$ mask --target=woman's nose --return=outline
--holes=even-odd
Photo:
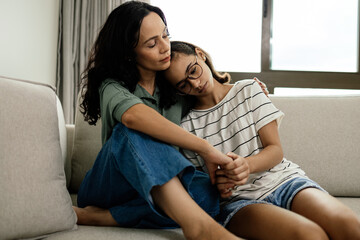
[[[166,39],[162,38],[161,43],[161,53],[165,53],[169,51],[170,51],[170,42],[167,37]]]

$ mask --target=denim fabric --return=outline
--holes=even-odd
[[[219,213],[218,191],[211,183],[208,175],[195,170],[194,166],[173,147],[158,141],[142,133],[126,128],[123,124],[119,123],[115,127],[109,140],[105,143],[96,160],[93,167],[86,175],[80,187],[78,195],[78,206],[83,207],[91,205],[109,209],[115,220],[122,226],[127,227],[150,228],[166,228],[177,227],[179,226],[153,204],[150,193],[152,187],[164,184],[174,177],[178,176],[184,187],[195,201],[207,212],[213,217]]]
[[[227,203],[222,204],[221,208],[220,213],[216,218],[218,222],[224,226],[228,224],[231,219],[238,211],[246,206],[253,204],[269,204],[273,205],[290,210],[291,208],[291,204],[296,194],[300,191],[306,188],[316,188],[322,191],[326,192],[322,187],[315,182],[305,177],[296,177],[284,183],[262,200],[238,200],[233,202]]]

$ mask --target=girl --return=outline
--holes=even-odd
[[[168,144],[191,150],[202,156],[210,170],[210,177],[215,181],[215,171],[218,165],[231,162],[231,158],[221,153],[204,140],[190,133],[177,126],[187,105],[180,99],[168,102],[163,100],[161,87],[158,83],[157,71],[164,70],[170,66],[170,41],[165,18],[161,10],[145,3],[132,1],[121,5],[111,13],[99,34],[94,46],[83,80],[83,99],[81,105],[85,120],[95,125],[100,117],[102,121],[102,134],[103,146],[92,168],[87,174],[81,185],[78,195],[78,207],[74,207],[78,217],[78,224],[117,226],[147,228],[168,228],[181,226],[187,239],[239,239],[210,217],[218,214],[218,194],[206,174],[198,171],[173,147]]]
[[[190,132],[208,141],[222,152],[228,152],[228,156],[234,160],[230,163],[223,164],[217,172],[217,185],[222,197],[221,210],[217,220],[238,236],[255,239],[360,239],[360,220],[351,210],[336,199],[325,192],[319,185],[308,178],[299,166],[284,158],[278,132],[278,127],[284,114],[274,106],[254,80],[241,81],[229,85],[229,74],[220,74],[214,70],[210,57],[205,51],[191,44],[183,42],[171,42],[172,59],[170,67],[163,74],[175,88],[178,93],[182,95],[186,94],[195,97],[195,107],[181,120],[181,126]],[[190,150],[183,150],[184,155],[198,168],[208,171],[202,156]]]

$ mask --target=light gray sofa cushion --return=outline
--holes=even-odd
[[[98,153],[99,153],[102,146],[101,141],[101,119],[99,119],[95,126],[91,125],[84,121],[84,117],[80,111],[79,106],[80,94],[77,101],[77,109],[75,115],[75,130],[73,150],[72,154],[71,163],[71,178],[69,190],[73,193],[77,193],[79,189],[80,185],[86,174],[88,170],[92,167]]]
[[[114,239],[123,240],[186,240],[180,228],[174,229],[138,229],[132,228],[110,227],[105,227],[83,226],[80,225],[76,231],[65,232],[57,234],[51,236],[46,240],[62,240],[66,239],[87,240],[116,240]]]
[[[2,239],[27,238],[75,228],[76,216],[72,208],[71,200],[66,187],[64,168],[60,144],[57,105],[57,100],[54,90],[49,86],[0,77],[0,188],[0,235]]]
[[[360,95],[352,96],[306,96],[278,97],[272,96],[271,99],[276,106],[286,114],[280,127],[279,131],[284,152],[286,158],[300,165],[306,172],[309,177],[316,181],[334,196],[360,197],[360,150],[359,146],[360,140]]]

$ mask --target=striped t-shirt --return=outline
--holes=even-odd
[[[274,106],[267,96],[263,92],[259,85],[253,80],[243,80],[235,83],[228,93],[218,104],[208,109],[202,110],[192,110],[181,120],[181,126],[190,132],[206,140],[223,153],[233,152],[243,157],[248,157],[259,153],[263,148],[258,132],[264,125],[276,120],[279,127],[284,114]],[[250,174],[249,178],[246,184],[238,187],[227,201],[233,201],[237,199],[263,199],[283,183],[296,176],[305,176],[305,173],[301,170],[299,166],[284,158],[279,164],[266,171]],[[191,151],[186,150],[182,150],[183,154],[197,167],[201,167],[206,173],[207,170],[203,160],[199,155]]]

